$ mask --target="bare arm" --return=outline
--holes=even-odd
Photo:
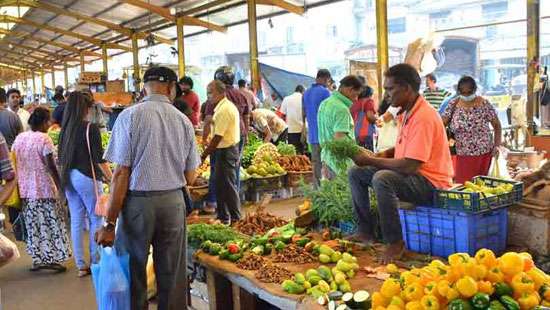
[[[210,115],[206,115],[204,119],[203,134],[203,141],[205,144],[207,140],[208,142],[208,138],[210,134],[212,121],[212,116]]]
[[[3,187],[2,186],[2,191],[0,191],[0,205],[4,205],[5,203],[10,197],[12,193],[15,189],[17,185],[17,181],[16,177],[15,177],[10,180],[7,180]]]
[[[367,111],[367,119],[369,122],[369,123],[373,124],[375,123],[377,119],[375,113],[371,111]]]
[[[201,161],[204,161],[206,158],[207,157],[214,152],[219,144],[223,138],[223,137],[219,135],[215,135],[201,156]]]
[[[184,174],[188,187],[190,185],[193,185],[196,179],[197,175],[196,169],[192,171],[185,171]]]
[[[269,143],[270,142],[272,138],[272,134],[270,129],[267,125],[263,131],[264,137],[264,141],[265,143]]]
[[[372,166],[376,167],[380,169],[386,169],[398,172],[404,174],[409,175],[417,173],[422,163],[420,161],[407,158],[397,159],[390,158],[386,158],[370,157],[363,153],[361,153],[352,159],[359,166]]]
[[[113,177],[112,172],[109,166],[109,163],[105,162],[98,165],[98,166],[106,180],[107,181],[111,181]]]
[[[502,133],[502,127],[499,119],[498,118],[494,118],[491,122],[492,126],[494,130],[494,142],[495,148],[500,146],[501,145]]]
[[[111,184],[111,193],[107,210],[107,214],[106,219],[110,222],[115,222],[121,209],[122,209],[124,200],[125,200],[129,186],[130,168],[128,167],[118,165],[115,169]]]
[[[53,157],[53,154],[49,154],[45,157],[48,170],[48,171],[52,178],[56,186],[60,192],[62,191],[60,178],[55,161]]]

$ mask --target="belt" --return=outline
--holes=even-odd
[[[176,189],[159,191],[128,191],[128,196],[135,197],[152,197],[159,196],[175,192],[183,190],[180,188]]]

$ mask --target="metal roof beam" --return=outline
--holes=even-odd
[[[15,55],[21,59],[24,60],[25,56],[26,57],[33,59],[36,63],[37,62],[45,64],[50,64],[54,62],[56,60],[51,60],[40,57],[34,56],[30,54],[27,54],[9,49],[2,46],[0,48],[0,52]]]
[[[289,12],[300,15],[303,15],[306,9],[302,6],[298,6],[288,2],[284,0],[256,0],[256,4],[261,5],[268,5],[278,7],[283,9]]]
[[[18,32],[5,30],[0,28],[0,34],[9,35],[35,41],[41,43],[45,45],[49,45],[61,48],[68,51],[79,54],[82,53],[86,56],[91,56],[100,57],[103,56],[99,53],[94,52],[85,50],[82,50],[72,46],[54,41],[52,40],[48,40],[35,37],[29,33]]]
[[[0,15],[0,22],[9,23],[25,24],[34,27],[38,29],[42,29],[61,34],[77,38],[95,45],[101,47],[102,41],[98,39],[74,32],[58,28],[44,24],[44,25],[40,24],[28,19],[15,17],[6,15]],[[118,44],[112,46],[114,48],[129,51],[131,50],[131,48]]]
[[[202,12],[203,11],[208,10],[214,7],[224,4],[228,2],[228,0],[217,0],[215,1],[209,2],[205,4],[198,6],[182,12],[181,14],[186,15],[191,15]]]
[[[76,12],[40,1],[32,0],[11,0],[0,3],[2,5],[18,5],[27,6],[44,10],[57,14],[71,17],[84,22],[96,24],[117,32],[129,37],[131,37],[133,30],[124,26],[101,19]],[[168,38],[152,34],[156,40],[169,45],[173,45],[174,41]],[[139,39],[146,39],[150,34],[141,32],[137,34]]]
[[[34,52],[40,53],[46,55],[45,57],[52,57],[54,61],[55,60],[78,61],[80,60],[74,57],[70,57],[47,51],[43,50],[42,49],[29,46],[20,44],[13,42],[9,41],[11,42],[7,42],[9,46],[10,45],[14,46],[14,47]],[[7,38],[6,36],[4,39]]]
[[[129,4],[149,11],[164,18],[165,19],[175,23],[177,17],[182,17],[185,25],[199,26],[215,31],[222,32],[226,32],[227,29],[225,27],[215,24],[194,17],[179,15],[181,14],[172,15],[169,8],[164,7],[155,5],[145,2],[141,0],[119,0],[123,3]]]

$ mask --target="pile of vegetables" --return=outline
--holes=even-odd
[[[282,156],[292,156],[296,155],[296,149],[294,145],[283,142],[282,142],[277,145],[277,149],[278,153]]]
[[[305,172],[312,171],[312,165],[310,160],[307,156],[303,155],[297,155],[293,156],[282,156],[278,158],[278,162],[286,171],[299,172]]]
[[[361,152],[361,147],[357,145],[355,141],[347,138],[343,138],[341,139],[335,139],[324,144],[322,147],[332,154],[335,160],[339,171],[346,171],[350,164],[350,159],[354,157]]]
[[[256,150],[252,163],[255,165],[262,163],[268,160],[270,160],[276,162],[280,155],[278,151],[276,146],[270,143],[264,143]]]
[[[257,135],[251,132],[248,136],[248,142],[244,147],[241,161],[242,167],[247,168],[251,165],[254,158],[254,153],[255,155],[256,151],[263,143],[261,139],[259,139]]]
[[[234,229],[244,234],[252,236],[255,235],[262,235],[273,228],[285,225],[289,222],[270,213],[266,212],[264,207],[259,207],[256,212],[252,212],[248,213],[245,217],[238,221],[233,224],[233,229]]]
[[[387,269],[393,276],[386,280],[379,291],[372,295],[372,308],[376,309],[381,307],[389,309],[432,310],[447,308],[451,310],[527,310],[536,309],[540,306],[550,307],[550,276],[546,274],[535,266],[531,257],[528,253],[507,252],[498,259],[492,251],[485,249],[480,249],[473,258],[466,253],[456,253],[448,257],[449,265],[437,260],[432,261],[429,265],[420,269],[416,268],[400,273],[395,265],[388,265]]]
[[[208,241],[216,243],[224,244],[229,241],[236,240],[246,240],[250,237],[241,234],[232,229],[232,228],[225,225],[217,224],[207,224],[202,223],[198,224],[191,224],[187,226],[187,233],[188,241],[189,245],[197,249],[203,242]]]
[[[305,198],[311,201],[311,209],[317,221],[326,226],[330,226],[340,221],[355,221],[352,206],[352,202],[351,193],[346,173],[340,173],[332,181],[322,180],[319,187],[315,189],[310,185],[302,184]]]
[[[246,169],[246,172],[253,178],[264,178],[269,177],[280,176],[286,174],[286,172],[274,159],[271,155],[265,155],[260,159],[255,157],[253,164]]]

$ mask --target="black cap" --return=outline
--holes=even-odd
[[[152,81],[167,82],[177,81],[177,77],[176,73],[172,70],[166,67],[154,67],[147,70],[144,75],[144,83]]]

